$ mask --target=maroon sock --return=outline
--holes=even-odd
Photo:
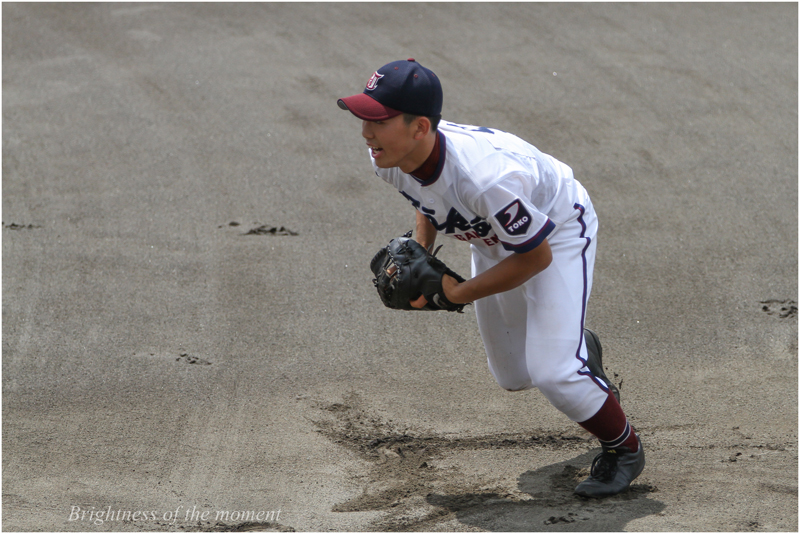
[[[638,440],[621,407],[613,394],[609,393],[608,398],[598,412],[591,418],[578,424],[599,439],[604,448],[614,448],[622,446],[629,448],[633,452],[637,452],[639,444]]]

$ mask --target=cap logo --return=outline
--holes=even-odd
[[[385,76],[380,74],[376,71],[371,77],[367,83],[366,88],[368,90],[374,90],[377,86],[378,83],[380,79],[384,77]]]

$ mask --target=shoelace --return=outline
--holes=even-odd
[[[605,450],[602,452],[593,460],[590,472],[592,477],[603,482],[609,482],[613,480],[616,474],[620,453],[613,450]]]

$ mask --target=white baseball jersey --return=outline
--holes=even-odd
[[[440,234],[475,245],[486,256],[497,259],[506,256],[502,251],[526,252],[533,249],[560,226],[576,217],[575,204],[585,205],[588,196],[585,190],[574,178],[571,168],[515,136],[498,130],[442,121],[439,126],[440,146],[439,165],[433,177],[423,182],[398,168],[382,169],[375,166],[376,174],[395,187],[422,213],[428,218]]]
[[[585,421],[597,413],[608,397],[608,386],[590,373],[586,364],[587,353],[583,338],[585,311],[591,289],[596,246],[597,218],[586,190],[575,180],[569,167],[513,135],[494,129],[443,122],[439,126],[439,165],[429,180],[422,181],[396,168],[374,168],[377,174],[400,191],[435,227],[439,233],[471,244],[473,278],[515,252],[523,253],[533,249],[547,239],[554,259],[547,268],[517,288],[477,300],[474,304],[479,329],[486,351],[489,369],[501,387],[514,391],[537,387],[551,403],[574,421]]]

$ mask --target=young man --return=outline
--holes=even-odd
[[[479,329],[487,354],[489,369],[501,387],[511,391],[538,388],[555,407],[599,439],[603,449],[592,464],[591,475],[576,487],[575,493],[589,497],[611,496],[627,488],[644,468],[644,450],[613,393],[616,389],[603,374],[599,341],[591,331],[584,337],[585,310],[591,289],[596,246],[597,219],[590,198],[569,167],[517,137],[495,129],[440,122],[443,99],[441,85],[436,75],[412,59],[391,62],[374,72],[362,93],[338,100],[338,105],[362,120],[362,130],[376,174],[398,189],[417,211],[415,236],[421,246],[431,248],[438,233],[471,244],[473,277],[462,284],[445,274],[443,285],[446,297],[453,303],[474,302]],[[411,303],[416,307],[425,306],[424,296]]]

